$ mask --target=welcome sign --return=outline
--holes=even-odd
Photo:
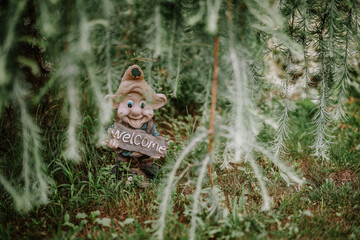
[[[119,123],[115,123],[113,128],[109,128],[108,132],[112,138],[117,140],[121,149],[136,152],[138,152],[153,158],[157,158],[164,157],[168,149],[169,144],[166,138],[159,136],[154,136],[150,134],[143,130],[129,128]]]

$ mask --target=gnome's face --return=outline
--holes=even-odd
[[[105,97],[105,99],[112,99],[114,109],[117,109],[117,118],[122,121],[128,124],[134,128],[141,128],[143,124],[147,122],[152,118],[154,113],[153,110],[162,107],[167,101],[166,95],[160,94],[156,94],[146,82],[144,79],[142,70],[138,65],[134,65],[129,67],[123,76],[122,81],[118,89],[115,94],[110,94]]]
[[[118,118],[129,125],[134,128],[140,128],[143,124],[147,122],[152,118],[154,113],[152,105],[146,102],[143,96],[139,93],[135,92],[131,92],[121,101],[119,105],[117,110],[117,114]]]

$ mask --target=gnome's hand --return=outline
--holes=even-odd
[[[139,157],[144,156],[142,153],[136,152],[132,152],[130,156],[133,157]]]
[[[107,144],[108,147],[116,149],[116,148],[120,147],[119,144],[119,142],[115,139],[111,139]]]

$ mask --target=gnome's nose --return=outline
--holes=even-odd
[[[131,112],[131,115],[135,116],[135,117],[140,115],[141,113],[141,108],[139,107],[134,107]]]

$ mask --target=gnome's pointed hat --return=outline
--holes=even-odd
[[[113,105],[115,109],[119,106],[118,105],[126,95],[132,92],[136,92],[143,96],[146,101],[152,104],[153,108],[157,109],[164,105],[167,101],[166,95],[161,94],[156,94],[147,83],[144,79],[144,75],[142,69],[137,65],[131,65],[126,71],[122,78],[122,80],[115,94],[109,94],[104,98],[107,99],[111,98],[113,101]]]

